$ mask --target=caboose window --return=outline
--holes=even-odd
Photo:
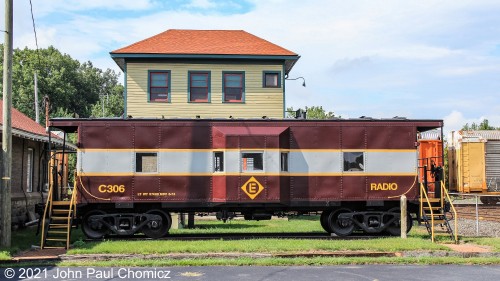
[[[281,161],[280,165],[281,167],[281,171],[286,172],[288,172],[288,152],[282,152],[281,155]]]
[[[223,172],[224,170],[224,156],[223,152],[214,152],[214,172]]]
[[[250,152],[248,153],[242,153],[242,171],[244,172],[263,171],[263,153],[259,152]]]
[[[136,172],[141,173],[153,173],[157,172],[157,153],[136,153]]]
[[[363,152],[344,152],[343,154],[344,160],[344,171],[364,171],[364,156]]]

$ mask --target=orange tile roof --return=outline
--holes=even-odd
[[[270,42],[242,30],[183,30],[171,29],[123,48],[115,50],[110,54],[170,54],[209,55],[253,55],[276,56],[298,56],[297,54]]]
[[[30,133],[48,137],[48,134],[43,126],[37,123],[33,120],[16,109],[12,107],[11,112],[11,116],[12,128],[24,131]],[[4,125],[3,124],[3,101],[4,100],[0,99],[0,124]]]

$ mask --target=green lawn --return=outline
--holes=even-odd
[[[9,260],[14,255],[22,251],[30,249],[32,245],[36,246],[40,246],[40,242],[41,236],[36,234],[37,226],[32,226],[30,227],[14,231],[12,231],[11,247],[7,249],[5,248],[0,248],[0,260]],[[76,230],[72,232],[72,241],[82,240],[84,236],[80,230]]]
[[[205,240],[183,241],[165,239],[161,240],[150,240],[134,241],[107,239],[97,242],[84,242],[81,230],[75,230],[72,236],[73,246],[67,254],[138,254],[207,253],[263,253],[272,254],[309,253],[317,251],[331,252],[336,251],[367,251],[388,252],[411,251],[451,251],[441,243],[452,243],[448,236],[442,236],[437,238],[438,243],[432,243],[428,235],[423,227],[414,226],[407,239],[403,240],[398,237],[383,237],[371,239],[338,240],[298,239],[270,239],[266,238],[256,239],[251,238],[239,240]],[[399,257],[379,257],[375,258],[361,257],[354,258],[344,257],[299,257],[295,258],[281,257],[252,258],[248,257],[230,258],[215,258],[164,259],[144,259],[136,258],[107,261],[70,261],[58,263],[62,266],[156,266],[209,265],[320,265],[381,263],[398,264],[441,264],[445,263],[468,264],[500,264],[500,258],[464,258],[448,257],[444,258],[426,257],[419,258]],[[284,219],[275,219],[268,221],[255,221],[233,220],[227,223],[213,220],[196,220],[196,229],[185,229],[171,230],[171,234],[264,233],[323,233],[317,217],[301,217],[288,220]],[[8,259],[16,252],[28,248],[32,245],[39,245],[39,237],[34,235],[36,228],[13,232],[13,248],[0,250],[0,259]],[[476,238],[462,237],[461,242],[490,246],[494,252],[500,252],[500,238]]]

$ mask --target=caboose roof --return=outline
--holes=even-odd
[[[436,129],[443,126],[443,120],[409,119],[402,119],[398,118],[388,119],[343,119],[337,118],[333,119],[321,120],[303,119],[305,120],[295,119],[184,119],[178,118],[174,119],[148,118],[132,118],[128,119],[116,118],[81,119],[67,118],[56,118],[50,120],[50,126],[58,128],[67,132],[76,132],[79,126],[92,123],[93,125],[102,126],[112,125],[112,123],[120,123],[121,126],[126,125],[135,126],[156,123],[173,123],[177,124],[200,123],[211,124],[215,126],[219,123],[237,124],[243,122],[248,126],[259,125],[282,127],[289,123],[343,123],[344,126],[365,124],[367,126],[415,126],[419,132],[423,132]]]

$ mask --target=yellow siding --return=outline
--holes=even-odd
[[[202,118],[227,118],[231,116],[238,118],[253,118],[265,116],[272,118],[283,118],[283,96],[284,74],[281,64],[256,65],[236,64],[199,64],[177,63],[127,63],[127,114],[136,117],[170,117],[193,118],[198,115]],[[147,96],[148,78],[148,70],[171,70],[171,98],[170,103],[150,103]],[[211,71],[211,103],[188,103],[188,72],[197,70]],[[222,71],[243,71],[245,75],[245,103],[239,104],[222,102]],[[263,88],[263,71],[281,71],[281,88]]]

